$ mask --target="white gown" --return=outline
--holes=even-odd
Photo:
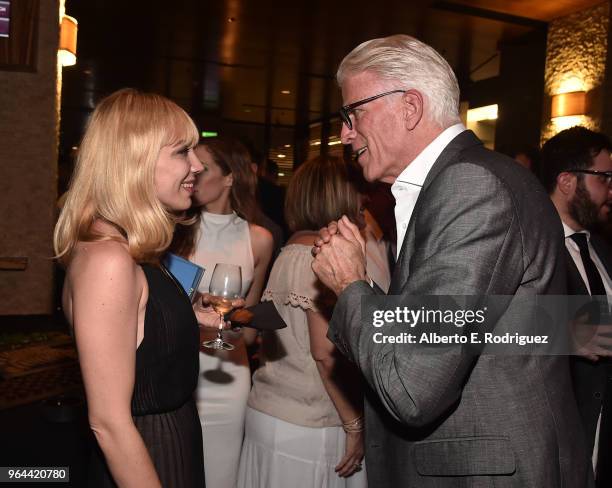
[[[224,338],[235,346],[234,351],[219,351],[210,349],[200,353],[200,375],[196,393],[196,403],[202,426],[206,488],[235,488],[240,455],[244,432],[244,424],[247,400],[251,384],[251,378],[244,341],[239,333],[225,331]],[[206,269],[198,291],[207,292],[215,264],[220,262],[240,265],[242,269],[242,296],[246,296],[253,280],[254,264],[248,223],[235,214],[223,215],[203,212],[195,252],[191,260]]]

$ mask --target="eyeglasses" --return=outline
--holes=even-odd
[[[353,130],[352,122],[350,118],[351,114],[353,113],[354,109],[360,106],[382,97],[392,94],[397,93],[404,93],[408,90],[399,90],[399,89],[382,93],[347,105],[340,108],[339,112],[342,122],[346,125],[349,130]]]
[[[582,169],[569,169],[565,172],[574,173],[578,173],[589,174],[597,176],[601,178],[606,184],[610,185],[612,182],[612,171],[602,171]]]

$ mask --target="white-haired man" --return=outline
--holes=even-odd
[[[544,190],[527,171],[508,158],[485,149],[473,133],[461,125],[458,113],[459,88],[450,66],[434,49],[409,36],[400,35],[363,42],[344,59],[337,73],[344,101],[342,141],[351,145],[367,179],[393,183],[398,241],[398,259],[388,295],[400,295],[403,303],[415,306],[418,295],[511,295],[509,310],[524,296],[566,293],[560,221]],[[339,296],[330,325],[329,338],[359,366],[370,388],[366,406],[366,463],[370,487],[506,487],[521,488],[586,487],[592,483],[584,441],[571,388],[567,359],[560,356],[478,355],[463,345],[452,345],[424,355],[422,345],[379,343],[373,336],[381,330],[361,325],[361,298],[383,294],[368,283],[363,262],[363,243],[356,228],[345,217],[322,231],[313,251],[317,255],[312,267],[322,281]],[[491,327],[498,328],[508,312],[503,312]]]

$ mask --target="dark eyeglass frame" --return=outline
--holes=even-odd
[[[404,93],[409,90],[398,89],[378,94],[368,98],[357,101],[347,105],[340,107],[339,114],[342,121],[348,128],[349,130],[353,130],[352,122],[350,116],[355,108],[370,102],[377,99],[391,94],[398,93]]]
[[[612,182],[612,171],[602,171],[583,169],[569,169],[565,172],[574,173],[578,173],[589,174],[605,178],[606,184],[610,185]]]

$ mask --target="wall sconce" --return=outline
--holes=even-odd
[[[586,91],[574,91],[576,92],[564,93],[552,96],[551,114],[551,118],[584,115],[586,112]]]
[[[71,66],[76,64],[76,55],[78,23],[76,19],[70,16],[64,15],[61,22],[60,31],[60,40],[58,54],[62,66]]]

